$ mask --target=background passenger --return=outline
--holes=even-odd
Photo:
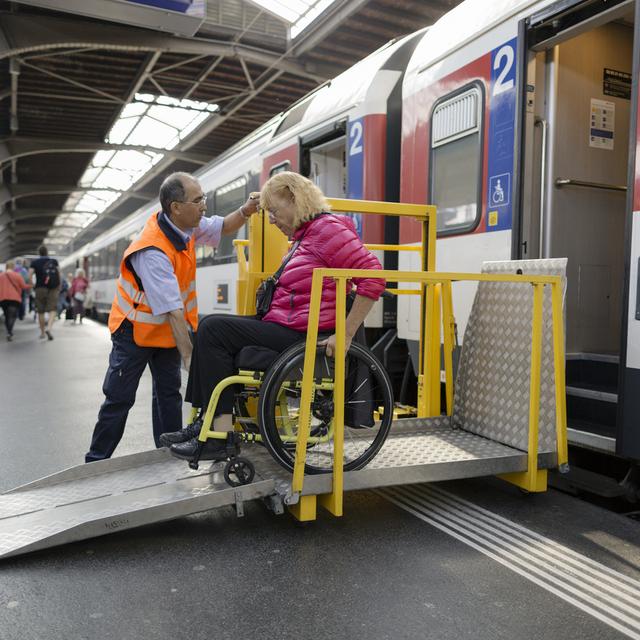
[[[0,273],[0,306],[3,310],[5,327],[7,332],[7,341],[13,340],[13,328],[22,303],[22,297],[23,291],[31,288],[31,285],[26,283],[21,275],[14,270],[15,264],[13,261],[7,261],[4,273]]]
[[[63,276],[61,280],[57,306],[57,315],[58,319],[61,319],[63,313],[67,314],[68,304],[68,294],[70,286],[71,280]]]
[[[65,293],[65,320],[75,321],[73,310],[73,301],[70,292],[70,286],[73,281],[73,272],[68,272],[66,276],[66,280],[69,285]]]
[[[40,339],[48,338],[53,341],[52,328],[56,318],[57,305],[60,286],[60,276],[58,263],[56,259],[48,256],[48,250],[45,245],[41,245],[38,250],[40,258],[32,260],[29,275],[30,280],[35,272],[36,279],[35,286],[35,298],[40,330]],[[47,323],[45,326],[45,313],[49,314]]]
[[[81,325],[84,314],[84,304],[89,286],[89,282],[86,277],[85,272],[82,268],[77,268],[75,277],[72,282],[69,292],[73,306],[73,314],[74,322],[76,321]]]
[[[299,245],[290,251],[290,259],[279,279],[270,309],[262,319],[254,316],[210,315],[199,326],[190,369],[186,397],[194,407],[206,409],[213,389],[221,380],[234,374],[234,357],[244,346],[257,345],[281,351],[305,339],[308,323],[313,269],[317,267],[356,269],[382,269],[379,260],[363,246],[350,217],[328,214],[329,207],[320,189],[305,177],[293,172],[280,172],[267,181],[261,193],[261,207],[269,211],[269,221]],[[385,288],[384,279],[354,279],[356,298],[346,320],[346,349],[368,313]],[[201,417],[191,425],[177,432],[163,435],[160,440],[177,457],[191,460],[197,449],[197,438],[202,422]],[[335,327],[336,299],[335,281],[326,280],[322,293],[319,326],[321,332],[333,331]],[[233,388],[229,387],[222,393],[217,405],[214,427],[217,431],[232,431]],[[225,444],[224,440],[208,440],[202,452],[201,459],[213,459],[224,454]],[[335,334],[325,341],[327,354],[331,356],[335,353]]]
[[[26,284],[31,284],[29,278],[28,270],[23,263],[22,259],[18,258],[15,262],[15,266],[14,271],[21,276]],[[30,287],[22,291],[22,297],[18,315],[18,319],[22,321],[25,315],[28,302]]]

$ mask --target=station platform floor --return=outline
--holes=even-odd
[[[498,479],[480,479],[359,492],[345,495],[345,516],[339,519],[321,511],[317,521],[301,527],[287,514],[275,516],[260,503],[248,503],[242,519],[229,507],[0,561],[0,640],[12,640],[269,638],[278,639],[387,639],[411,638],[488,640],[522,638],[577,640],[640,638],[640,522],[552,490],[542,495],[526,495]],[[16,324],[14,342],[0,342],[0,492],[82,462],[102,398],[101,387],[110,347],[107,327],[90,321],[78,326],[57,322],[53,341],[38,340],[38,328],[30,319]],[[117,456],[151,448],[151,378],[145,373]]]

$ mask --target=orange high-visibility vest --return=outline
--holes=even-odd
[[[124,253],[120,268],[120,275],[116,283],[116,291],[110,312],[108,325],[111,333],[115,332],[126,318],[132,323],[135,344],[142,347],[154,347],[171,348],[177,346],[169,323],[167,314],[153,315],[138,277],[131,268],[129,257],[135,252],[152,247],[156,248],[164,252],[172,263],[179,287],[184,307],[184,317],[195,332],[197,327],[198,317],[195,276],[196,270],[195,243],[192,237],[186,245],[182,238],[168,224],[163,213],[157,213],[149,218],[140,236],[130,244]]]

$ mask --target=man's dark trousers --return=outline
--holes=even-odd
[[[86,463],[111,457],[123,435],[129,410],[133,406],[140,378],[148,364],[151,371],[153,382],[153,395],[152,410],[153,432],[156,447],[160,447],[159,438],[161,433],[176,431],[182,428],[182,398],[180,394],[181,375],[180,370],[180,356],[177,348],[138,347],[133,341],[133,325],[126,319],[112,335],[112,349],[109,359],[109,366],[103,385],[103,391],[106,398],[100,409],[97,422],[94,429],[90,450],[85,457]]]

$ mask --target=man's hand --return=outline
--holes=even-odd
[[[250,196],[245,203],[241,208],[241,212],[245,219],[249,218],[258,211],[260,199],[260,192],[251,192]]]
[[[325,346],[325,351],[328,357],[334,357],[336,350],[336,335],[334,334],[325,340],[318,342],[318,346]],[[345,354],[347,353],[350,347],[352,341],[352,337],[345,335]]]
[[[252,192],[250,196],[242,206],[234,212],[224,217],[222,229],[222,234],[225,235],[233,234],[247,223],[253,214],[257,212],[259,206],[260,196],[260,192]]]
[[[189,371],[192,353],[193,348],[189,332],[190,328],[186,320],[182,309],[178,309],[167,313],[168,318],[178,351],[181,357],[182,365]]]

